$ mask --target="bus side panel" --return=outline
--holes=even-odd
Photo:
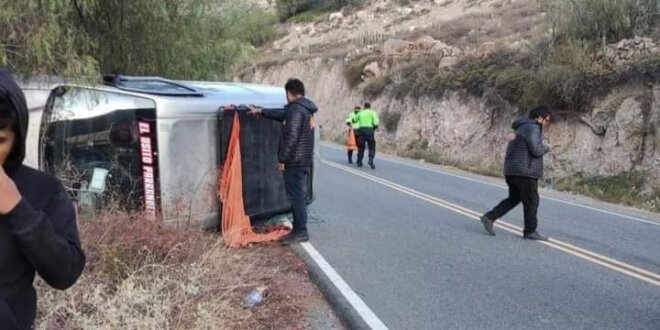
[[[196,116],[191,118],[160,118],[158,123],[160,174],[162,209],[162,214],[164,222],[176,222],[180,224],[186,224],[191,223],[200,224],[205,228],[219,228],[219,204],[217,196],[218,162],[218,135],[217,122],[215,116]]]

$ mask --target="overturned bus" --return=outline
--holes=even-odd
[[[286,100],[283,88],[248,84],[182,81],[173,81],[155,77],[130,77],[113,75],[104,77],[104,85],[90,85],[62,84],[53,89],[43,110],[39,142],[39,168],[60,177],[76,202],[83,208],[94,209],[117,207],[123,210],[139,210],[170,223],[197,223],[207,227],[217,226],[221,207],[217,197],[219,168],[223,164],[234,111],[224,111],[224,105],[254,105],[264,108],[283,110]],[[254,221],[290,211],[281,175],[276,168],[278,143],[281,127],[279,123],[248,116],[246,112],[238,110],[242,159],[244,204],[246,212]],[[313,200],[313,174],[307,185],[309,203]],[[318,141],[319,133],[316,129],[316,157],[318,161]]]

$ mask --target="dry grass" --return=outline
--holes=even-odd
[[[422,36],[427,35],[444,42],[464,49],[477,47],[484,42],[509,42],[522,39],[537,39],[543,36],[549,27],[541,14],[541,3],[534,1],[518,1],[511,4],[490,10],[470,13],[449,21],[439,21],[424,29],[420,29],[413,32],[407,32],[400,36],[410,40],[414,40]]]
[[[307,277],[304,263],[293,256],[290,250],[275,246],[262,246],[241,250],[230,250],[221,245],[219,235],[193,229],[176,231],[161,224],[137,216],[116,214],[104,216],[94,221],[81,221],[81,237],[88,260],[87,268],[76,285],[65,292],[52,290],[39,279],[36,284],[39,298],[37,329],[302,329],[307,327],[302,314],[313,299],[320,299],[320,295]],[[242,306],[242,298],[253,287],[266,284],[269,288],[269,294],[262,305],[248,310]]]

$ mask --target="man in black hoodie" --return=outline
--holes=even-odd
[[[537,212],[539,204],[538,181],[543,175],[543,156],[551,150],[543,141],[542,128],[550,123],[550,110],[545,106],[538,106],[531,111],[528,118],[522,118],[515,121],[512,126],[516,134],[514,139],[510,141],[507,148],[504,166],[504,173],[509,190],[509,197],[503,201],[492,210],[481,217],[481,221],[488,234],[495,235],[493,225],[495,221],[503,216],[522,202],[524,207],[524,225],[523,238],[534,240],[548,240],[536,232],[537,224]]]
[[[0,246],[0,329],[7,330],[33,328],[36,315],[36,294],[33,284],[36,271],[49,285],[58,289],[65,289],[74,284],[80,275],[85,265],[85,257],[81,249],[73,205],[61,184],[57,179],[44,173],[22,165],[24,158],[29,115],[24,95],[9,72],[0,69],[0,164]]]
[[[299,79],[290,79],[285,86],[288,103],[285,107],[285,111],[262,109],[252,107],[250,111],[251,115],[262,115],[266,118],[283,123],[282,133],[278,149],[278,168],[283,174],[288,199],[290,200],[294,219],[292,232],[283,238],[282,243],[287,244],[309,241],[309,237],[307,229],[307,193],[305,188],[311,174],[311,168],[313,164],[314,150],[314,115],[318,110],[315,104],[305,96],[305,86]]]

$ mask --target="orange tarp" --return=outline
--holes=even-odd
[[[265,234],[258,234],[253,231],[249,218],[245,212],[243,196],[242,173],[240,143],[240,123],[236,111],[233,116],[233,122],[228,145],[226,158],[219,177],[219,196],[222,206],[221,224],[222,236],[225,245],[235,248],[244,247],[252,243],[275,241],[288,233],[288,230],[282,229],[277,229]]]

